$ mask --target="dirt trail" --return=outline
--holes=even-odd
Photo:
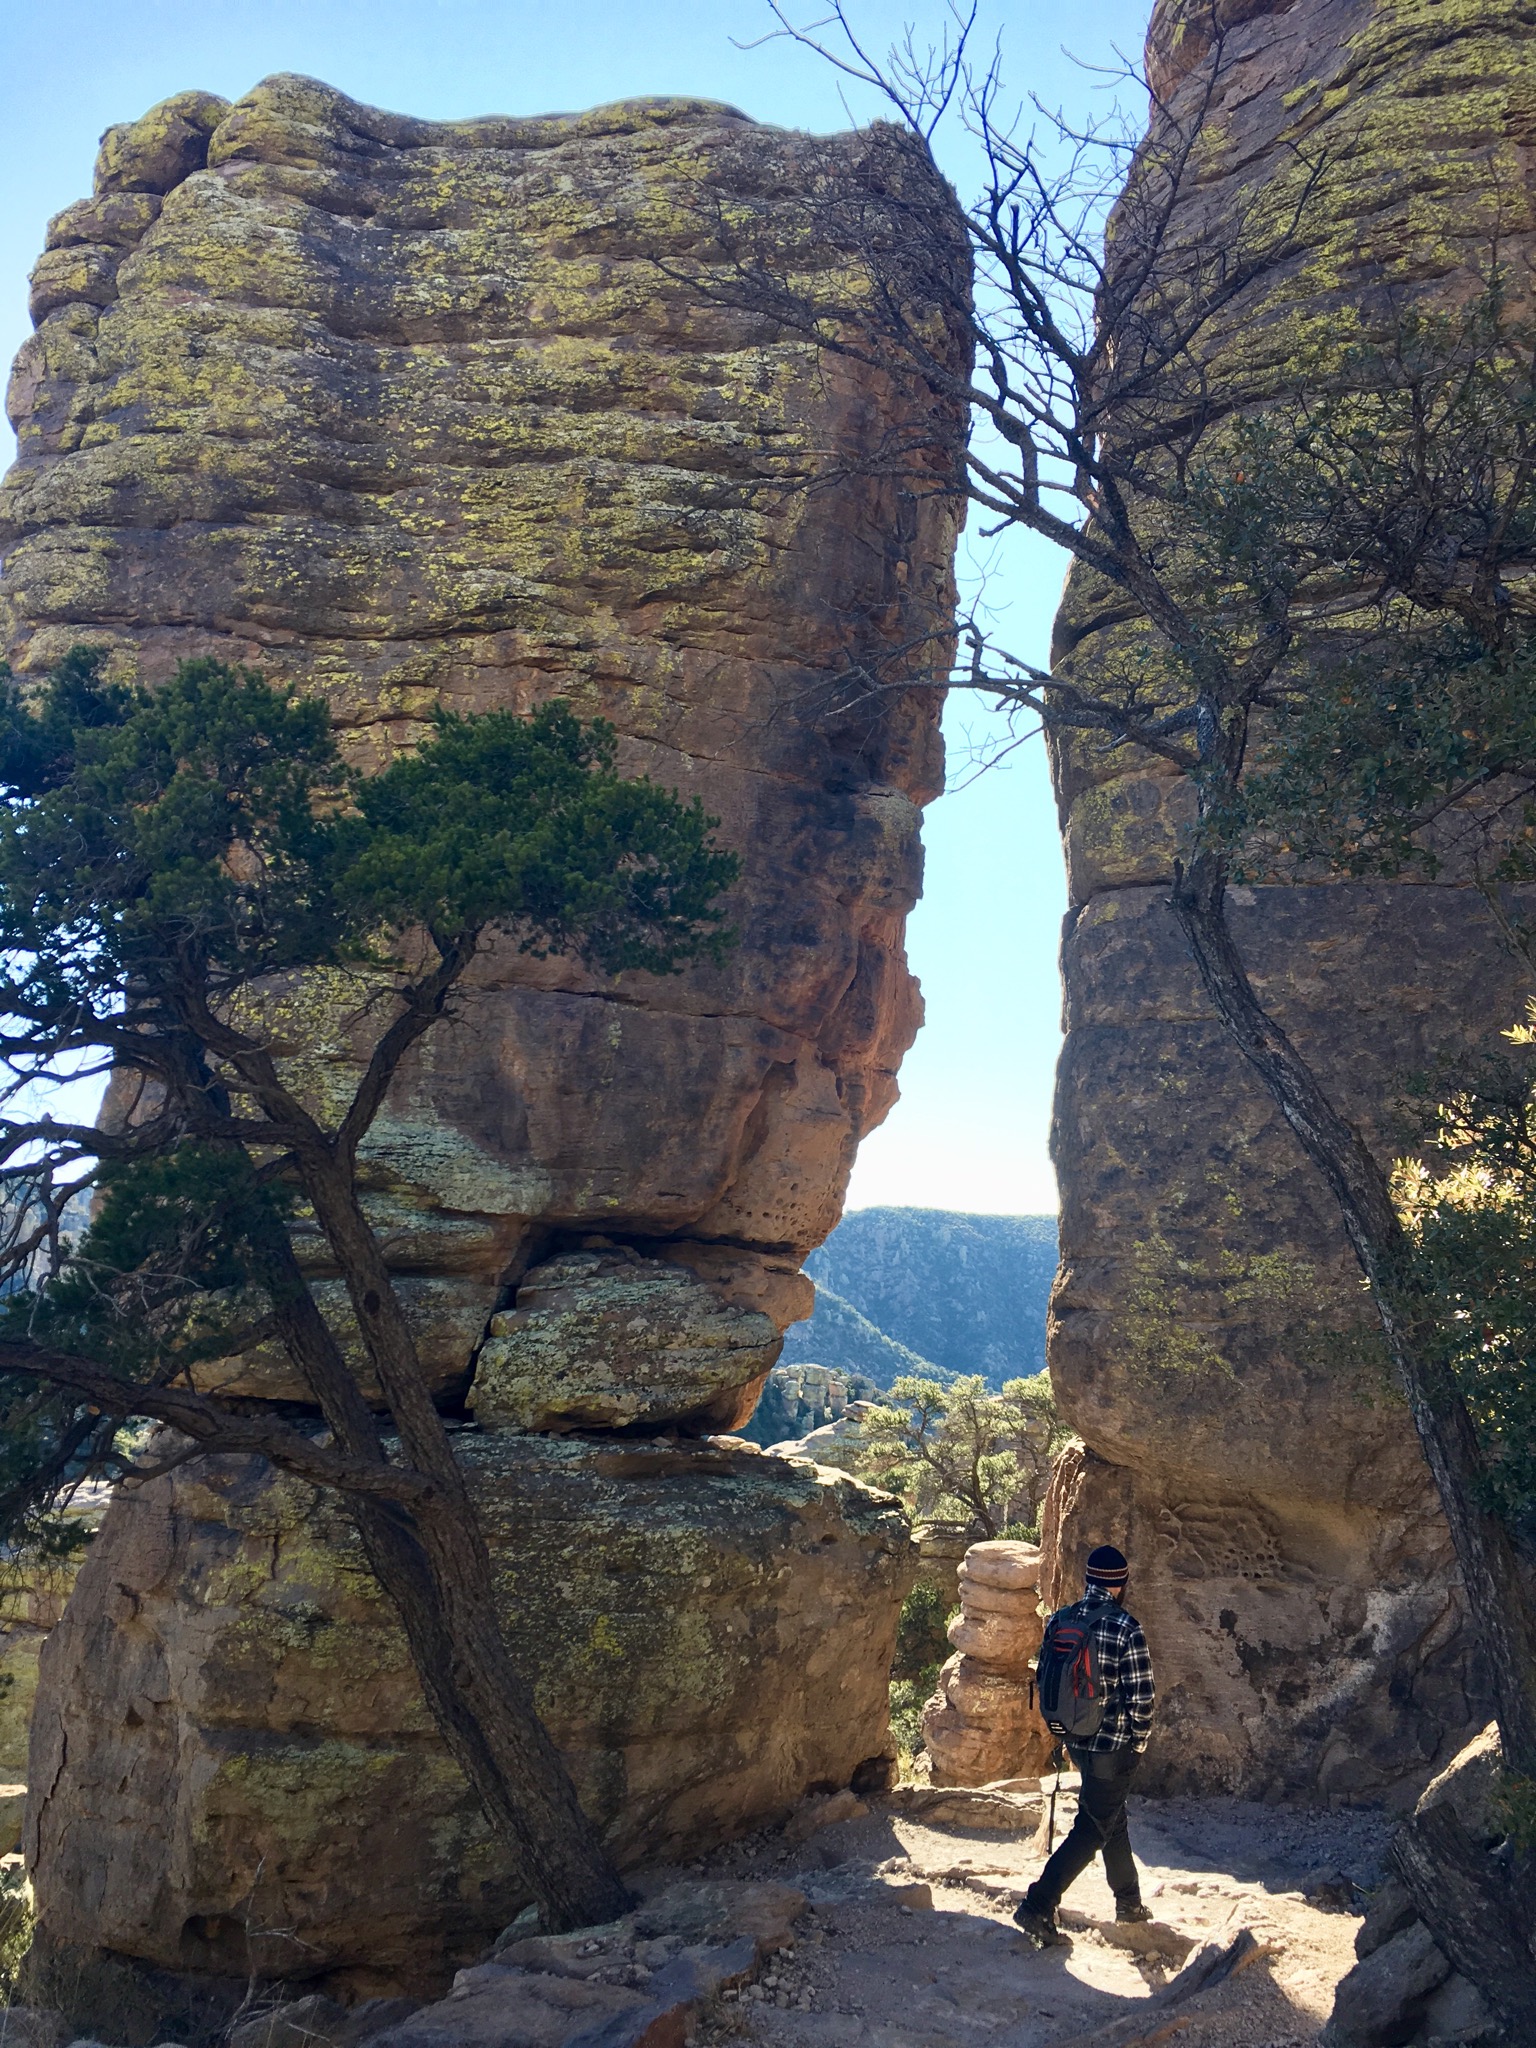
[[[1109,2048],[1176,2041],[1180,2048],[1312,2048],[1331,2009],[1335,1983],[1351,1965],[1358,1915],[1333,1903],[1354,1896],[1348,1884],[1331,1890],[1328,1905],[1312,1903],[1330,1869],[1364,1889],[1376,1884],[1393,1821],[1373,1811],[1294,1811],[1224,1799],[1132,1800],[1132,1836],[1155,1928],[1134,1933],[1163,1955],[1130,1953],[1113,1925],[1113,1903],[1097,1862],[1068,1893],[1062,1918],[1069,1945],[1041,1953],[1019,1938],[1009,1916],[1020,1892],[1040,1867],[1043,1846],[1030,1828],[1005,1832],[919,1819],[878,1801],[867,1815],[824,1828],[796,1848],[770,1837],[724,1852],[702,1867],[711,1875],[771,1877],[796,1885],[812,1901],[792,1953],[710,2019],[699,2041],[757,2043],[768,2048],[1061,2048],[1085,2035]],[[1207,1944],[1226,1946],[1246,1927],[1260,1946],[1238,1976],[1170,2003],[1167,1988],[1186,1959]],[[1070,1795],[1058,1806],[1058,1835],[1073,1813]]]

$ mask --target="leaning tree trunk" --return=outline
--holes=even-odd
[[[1172,902],[1206,990],[1224,1025],[1269,1091],[1307,1155],[1329,1184],[1376,1305],[1391,1356],[1446,1516],[1474,1625],[1491,1674],[1505,1765],[1523,1778],[1536,1777],[1536,1621],[1518,1555],[1504,1522],[1478,1504],[1483,1455],[1461,1391],[1432,1341],[1432,1308],[1408,1279],[1410,1248],[1394,1209],[1386,1177],[1356,1129],[1334,1108],[1311,1069],[1257,999],[1233,940],[1225,915],[1226,864],[1215,854],[1201,851],[1177,877]],[[1423,1919],[1447,1953],[1490,1999],[1513,2042],[1531,2039],[1533,1955],[1521,1930],[1530,1924],[1530,1874],[1522,1862],[1516,1880],[1456,1830],[1461,1843],[1431,1815],[1410,1824],[1400,1840],[1399,1868]]]
[[[1408,1275],[1410,1249],[1392,1203],[1387,1178],[1358,1133],[1333,1107],[1313,1072],[1258,1001],[1234,944],[1225,914],[1225,869],[1219,857],[1201,852],[1176,882],[1173,905],[1207,991],[1223,1023],[1268,1089],[1307,1155],[1327,1180],[1374,1298],[1391,1356],[1445,1512],[1474,1621],[1489,1664],[1506,1763],[1523,1776],[1536,1776],[1536,1625],[1513,1540],[1503,1522],[1478,1503],[1484,1460],[1461,1390],[1428,1339],[1432,1304],[1415,1297]]]
[[[397,1347],[379,1375],[412,1466],[433,1482],[433,1496],[412,1514],[395,1504],[352,1495],[348,1503],[374,1574],[400,1614],[417,1674],[438,1730],[538,1901],[545,1927],[554,1932],[613,1920],[633,1902],[582,1807],[562,1759],[537,1714],[529,1688],[508,1654],[496,1610],[489,1557],[464,1481],[415,1359],[414,1349],[370,1229],[347,1189],[352,1240],[358,1224],[375,1258],[354,1289],[375,1321],[388,1303],[411,1351],[404,1358]],[[261,1249],[260,1266],[286,1348],[308,1381],[343,1450],[366,1463],[387,1463],[378,1425],[318,1310],[280,1225]]]

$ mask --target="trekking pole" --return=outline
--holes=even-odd
[[[1051,1761],[1054,1776],[1049,1805],[1047,1848],[1047,1857],[1051,1854],[1054,1844],[1054,1829],[1056,1805],[1060,1782],[1064,1752],[1063,1745],[1058,1741],[1054,1746]]]

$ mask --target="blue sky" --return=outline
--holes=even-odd
[[[876,111],[811,55],[781,41],[746,49],[773,24],[761,0],[442,0],[67,0],[25,6],[5,10],[5,75],[0,87],[0,350],[7,362],[27,332],[26,279],[50,215],[86,192],[100,131],[192,86],[235,97],[273,71],[307,72],[372,103],[431,118],[570,110],[638,94],[683,93],[730,101],[758,119],[816,131],[841,128]],[[891,1203],[1017,1213],[1056,1207],[1046,1148],[1052,1075],[1059,1039],[1057,940],[1065,900],[1056,819],[1038,739],[998,768],[947,794],[928,811],[926,893],[909,926],[909,953],[924,986],[928,1021],[902,1071],[903,1100],[860,1153],[848,1205]],[[1100,0],[1075,11],[1041,0],[1017,0],[985,17],[988,34],[1002,33],[1005,73],[1013,91],[1077,113],[1105,107],[1102,83],[1067,57],[1104,63],[1114,47],[1139,52],[1149,0]],[[1013,647],[1043,657],[1064,563],[1045,546],[1021,540],[989,565],[988,597]],[[939,0],[851,0],[851,16],[869,44],[882,49],[910,21],[924,40],[937,35],[947,14]],[[968,741],[985,740],[987,717],[972,700],[953,699],[947,722],[959,781]],[[938,137],[938,156],[964,197],[976,172],[963,136]]]

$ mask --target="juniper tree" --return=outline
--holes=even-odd
[[[7,1196],[0,1353],[4,1520],[13,1531],[36,1521],[86,1471],[140,1476],[196,1453],[249,1453],[346,1499],[374,1572],[399,1613],[435,1724],[552,1928],[610,1919],[628,1899],[501,1638],[487,1549],[359,1187],[358,1152],[407,1054],[449,1014],[475,955],[494,933],[535,954],[574,952],[604,970],[665,972],[729,942],[719,899],[738,871],[698,804],[617,771],[615,732],[552,702],[529,714],[436,715],[422,745],[366,778],[343,766],[324,706],[213,661],[186,662],[156,690],[108,681],[101,652],[78,648],[41,687],[5,680],[0,709],[0,1055],[11,1078],[0,1126],[0,1184]],[[321,976],[355,994],[346,1023],[360,1054],[357,1084],[339,1106],[311,1097],[283,1032],[286,999]],[[208,1391],[207,1363],[275,1339],[305,1382],[330,1434]],[[289,1230],[298,1209],[346,1284],[364,1363],[350,1365],[318,1307]],[[64,1125],[37,1109],[39,1085],[111,1071],[112,1113],[95,1126]],[[80,1243],[59,1228],[88,1184],[96,1213]],[[137,1456],[123,1426],[137,1418],[165,1427]],[[370,1407],[364,1367],[383,1399]]]
[[[993,1392],[980,1376],[962,1375],[944,1383],[920,1376],[898,1376],[885,1401],[874,1406],[863,1422],[859,1464],[862,1475],[902,1495],[920,1518],[956,1525],[972,1541],[993,1541],[1009,1529],[1036,1525],[1053,1456],[1070,1435],[1058,1416],[1049,1379],[1043,1374],[1030,1379],[1012,1379]]]

